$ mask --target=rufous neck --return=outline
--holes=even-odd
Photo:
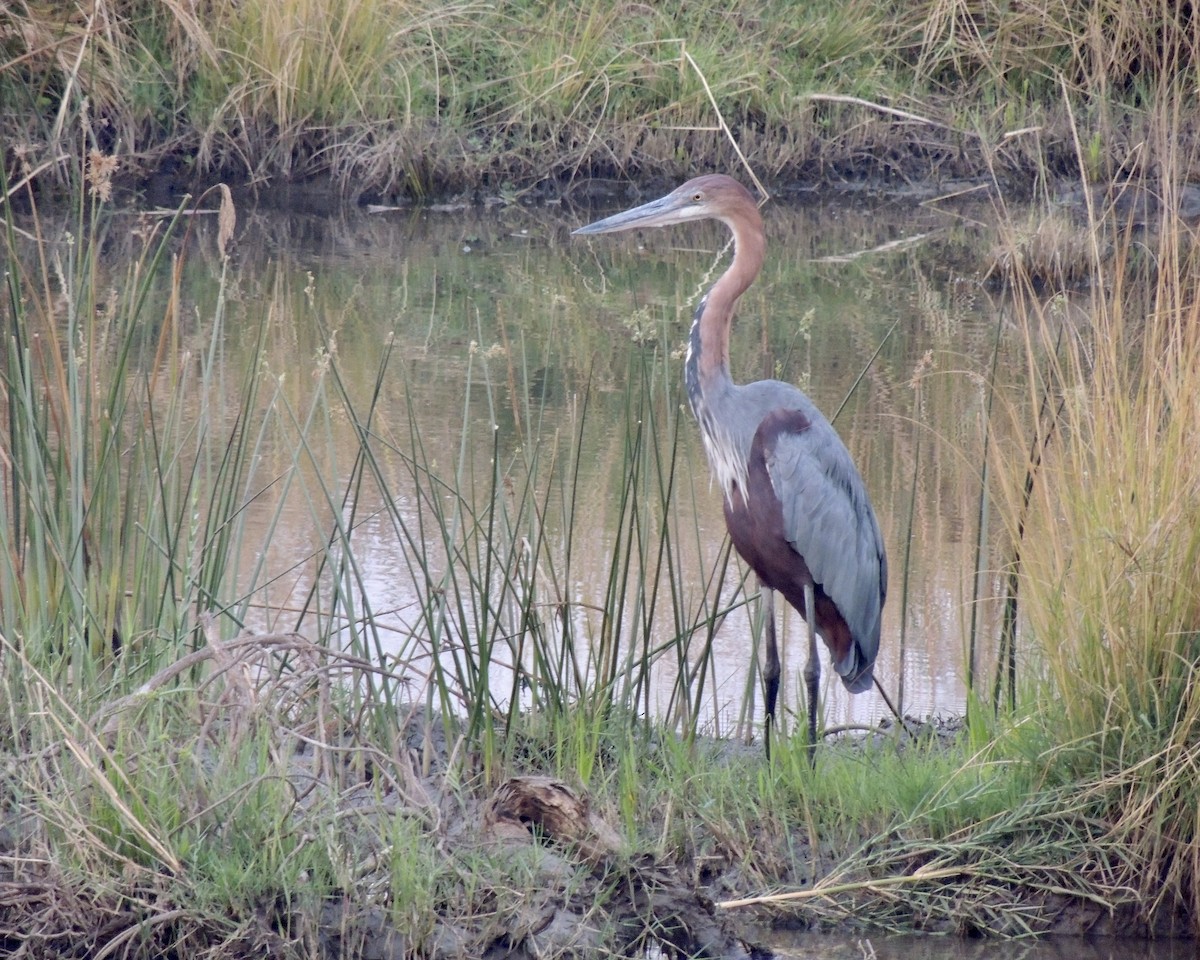
[[[703,381],[723,370],[728,376],[730,330],[734,311],[739,298],[748,288],[761,270],[765,254],[765,241],[761,218],[756,208],[750,208],[735,218],[724,219],[733,233],[735,248],[733,261],[723,275],[713,284],[705,298],[701,313],[698,318],[700,347],[699,358],[699,373]]]

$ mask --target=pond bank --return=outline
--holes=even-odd
[[[317,213],[331,212],[339,205],[381,206],[423,204],[456,199],[479,203],[530,200],[543,202],[611,200],[626,196],[633,181],[645,192],[663,192],[695,173],[718,170],[729,173],[751,186],[757,179],[778,200],[797,200],[817,194],[868,195],[917,201],[975,193],[1003,194],[1010,203],[1028,201],[1040,189],[1061,193],[1079,187],[1079,171],[1068,129],[1048,141],[1041,156],[986,148],[978,138],[935,127],[932,133],[915,134],[910,125],[897,125],[885,119],[866,124],[872,133],[857,132],[866,139],[847,146],[836,137],[812,141],[809,157],[766,175],[756,155],[740,156],[731,143],[714,142],[705,150],[689,151],[688,163],[651,162],[637,165],[592,164],[567,174],[543,176],[532,173],[547,147],[531,143],[528,157],[511,170],[464,175],[463,157],[421,157],[440,172],[413,190],[385,180],[347,176],[331,169],[250,174],[235,166],[199,170],[188,153],[163,156],[152,165],[125,162],[116,186],[126,201],[172,208],[186,193],[197,197],[220,181],[230,184],[247,202]]]
[[[434,3],[331,0],[286,4],[249,0],[235,5],[106,3],[91,10],[18,2],[0,42],[0,136],[10,185],[29,171],[44,191],[84,182],[80,172],[88,156],[113,158],[129,177],[202,188],[216,182],[304,181],[327,175],[352,197],[384,203],[471,191],[496,194],[558,189],[585,178],[679,181],[700,171],[750,172],[767,183],[835,184],[985,181],[1024,196],[1058,178],[1110,182],[1161,168],[1172,155],[1195,155],[1196,39],[1188,7],[1167,7],[1151,18],[1134,4],[955,6],[929,0],[897,7],[885,0],[858,0],[848,9],[753,0],[734,9],[710,3],[657,6],[618,3]]]
[[[1039,935],[1052,938],[1168,937],[1187,928],[1182,915],[1147,930],[1135,920],[1136,904],[1108,901],[1067,863],[1021,864],[1008,876],[994,875],[983,863],[1021,857],[1020,844],[986,853],[894,828],[884,833],[844,827],[818,837],[814,823],[831,819],[819,810],[807,829],[782,829],[781,821],[747,792],[737,827],[699,813],[710,797],[689,798],[684,782],[639,813],[639,831],[681,839],[652,848],[631,843],[607,776],[593,792],[541,773],[509,773],[542,767],[534,758],[554,752],[535,732],[537,723],[511,733],[525,744],[498,783],[489,786],[482,757],[461,752],[460,727],[413,704],[399,706],[402,722],[395,750],[387,755],[352,728],[306,729],[268,720],[263,693],[300,694],[276,684],[254,691],[233,679],[194,737],[156,746],[178,762],[191,754],[213,772],[246,736],[258,741],[261,759],[241,777],[287,782],[276,828],[303,844],[329,844],[345,856],[345,878],[326,893],[306,889],[317,877],[265,884],[232,914],[209,913],[197,899],[193,863],[147,872],[135,868],[125,885],[98,889],[32,853],[46,840],[45,825],[14,815],[0,845],[0,942],[39,953],[159,956],[175,947],[224,957],[275,956],[521,960],[544,957],[673,955],[730,960],[770,957],[787,940],[771,930],[819,929],[830,943],[868,941],[906,930],[973,938]],[[816,778],[844,764],[875,766],[906,755],[921,763],[937,753],[956,766],[965,756],[966,729],[959,719],[829,738],[819,746]],[[205,659],[245,665],[267,652],[316,663],[329,657],[297,636],[277,635],[218,643],[163,671],[136,694],[107,705],[91,720],[96,733],[111,746],[135,733],[128,729],[155,690]],[[770,775],[760,745],[701,739],[685,746],[666,733],[630,737],[613,730],[640,769],[675,768],[685,777],[724,766],[743,782]],[[203,806],[205,787],[185,775],[176,782],[179,804]],[[416,885],[435,893],[418,917],[403,900],[403,890]],[[807,751],[782,742],[780,764],[807,764]],[[213,835],[207,842],[234,844],[225,856],[238,857],[236,837]]]
[[[1138,930],[1130,909],[1098,902],[1096,892],[1063,879],[1052,893],[1031,869],[1027,883],[995,880],[975,871],[974,855],[945,846],[939,866],[915,851],[924,841],[902,830],[874,836],[869,829],[832,830],[828,837],[787,828],[748,796],[737,832],[757,839],[753,857],[722,821],[694,815],[685,788],[638,813],[642,833],[677,833],[670,821],[681,816],[690,823],[679,846],[663,844],[656,851],[629,844],[616,797],[604,786],[594,793],[544,774],[519,774],[488,785],[481,757],[460,753],[459,725],[427,713],[419,704],[401,705],[397,747],[388,755],[355,728],[315,730],[278,723],[304,685],[291,681],[253,689],[229,674],[195,736],[155,746],[176,764],[192,755],[214,774],[247,736],[258,742],[261,759],[239,777],[287,781],[280,830],[303,844],[332,843],[348,855],[346,880],[331,893],[306,892],[306,878],[262,887],[240,915],[209,914],[195,898],[193,864],[132,874],[124,888],[88,891],[87,879],[60,872],[50,859],[28,856],[46,840],[45,827],[13,811],[0,850],[0,939],[24,949],[150,956],[182,944],[232,957],[248,952],[329,957],[525,958],[593,955],[598,949],[635,957],[649,949],[724,960],[773,955],[762,943],[763,930],[798,925],[860,938],[906,929],[980,937],[1026,933],[1104,936],[1118,932],[1167,935],[1170,929]],[[162,671],[138,692],[100,708],[90,725],[109,748],[140,735],[130,728],[157,690],[209,658],[232,671],[266,654],[317,664],[330,656],[296,636],[278,635],[216,643]],[[960,763],[966,734],[962,721],[941,721],[828,740],[819,747],[817,777],[842,763],[878,765],[887,756],[939,754]],[[637,752],[636,768],[730,769],[737,780],[767,774],[760,746],[708,740],[681,745],[668,733],[628,738],[614,729],[615,738]],[[539,742],[535,724],[510,734],[524,743],[508,770],[541,769],[534,757],[552,754],[553,745]],[[418,918],[402,907],[402,887],[432,881],[439,892]],[[205,786],[183,775],[172,803],[204,806]],[[778,747],[784,765],[806,764],[807,751],[782,742]],[[901,874],[872,869],[895,853]],[[141,777],[136,760],[124,772]],[[376,894],[390,886],[394,900]]]

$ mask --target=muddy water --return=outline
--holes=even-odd
[[[1148,942],[1131,940],[1056,938],[1041,941],[1003,942],[911,935],[847,937],[804,934],[765,942],[780,960],[1184,960],[1195,956],[1195,945],[1188,942]]]
[[[332,354],[352,395],[365,408],[388,345],[393,359],[379,388],[383,398],[376,428],[384,439],[382,464],[402,497],[406,458],[419,442],[420,458],[459,481],[487,485],[493,448],[505,463],[534,448],[561,453],[564,439],[582,433],[571,591],[579,635],[596,631],[618,525],[614,492],[627,468],[623,458],[630,381],[666,377],[677,398],[675,412],[668,405],[657,414],[669,422],[683,401],[678,384],[692,304],[723,267],[721,228],[702,224],[642,236],[601,237],[590,242],[567,237],[570,229],[606,211],[497,206],[376,213],[348,212],[335,219],[263,213],[243,216],[238,248],[228,272],[223,347],[233,383],[239,357],[252,347],[261,318],[269,317],[264,372],[298,419],[310,408]],[[762,278],[742,299],[732,352],[735,379],[773,376],[801,384],[834,421],[864,474],[887,544],[892,576],[877,674],[913,715],[954,714],[964,710],[969,637],[978,636],[978,674],[991,690],[1004,555],[1000,519],[979,506],[987,386],[999,330],[998,370],[1011,405],[1027,394],[1021,341],[1004,304],[981,284],[967,216],[900,204],[827,203],[766,210],[769,250]],[[315,569],[301,560],[321,548],[328,522],[295,485],[281,505],[268,490],[247,515],[272,533],[265,555],[244,557],[260,626],[288,627]],[[673,495],[679,515],[689,519],[680,541],[681,564],[691,579],[672,602],[699,609],[725,540],[719,498],[711,486],[695,425],[680,419],[681,481]],[[357,556],[372,616],[400,648],[417,628],[413,613],[419,596],[404,549],[385,522],[373,520],[369,489],[358,504]],[[726,733],[747,686],[748,651],[753,647],[753,603],[736,607],[716,634],[717,674],[707,685],[705,728]],[[337,485],[356,454],[353,430],[336,418],[318,428],[322,446],[295,469],[294,437],[264,437],[253,490],[293,469]],[[186,280],[198,348],[204,343],[220,272],[209,227],[198,224]],[[824,686],[825,723],[876,722],[887,710],[875,693],[847,698],[838,683]],[[799,673],[804,665],[804,624],[792,613],[786,619],[784,704],[800,709]],[[674,629],[670,616],[649,625],[664,644]],[[728,598],[741,577],[731,569],[723,593]],[[1017,434],[993,440],[1025,446]],[[674,678],[664,670],[662,700]]]

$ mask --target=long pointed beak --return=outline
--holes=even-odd
[[[587,235],[617,232],[640,228],[660,227],[698,218],[699,209],[688,197],[673,193],[631,209],[597,221],[572,231],[572,235]]]

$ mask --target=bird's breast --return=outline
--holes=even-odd
[[[727,501],[731,501],[734,496],[744,497],[747,488],[746,457],[741,447],[731,435],[717,424],[709,411],[705,410],[703,415],[699,417],[706,454],[712,474],[720,487]]]

